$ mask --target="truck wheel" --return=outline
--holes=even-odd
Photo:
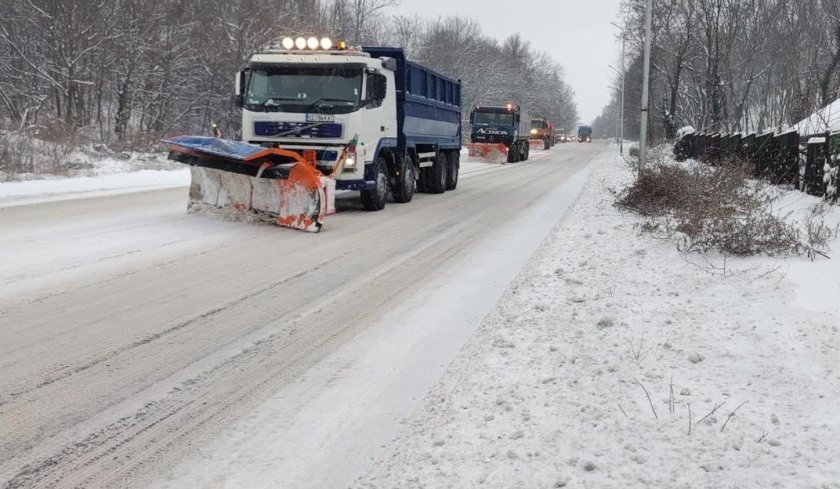
[[[455,190],[457,187],[459,177],[460,161],[460,153],[455,151],[450,153],[448,160],[448,175],[446,187],[446,190]]]
[[[518,142],[517,144],[512,145],[508,152],[508,156],[507,163],[515,163],[519,161],[519,154],[520,148]]]
[[[552,147],[551,142],[552,141],[548,138],[546,138],[544,143],[546,151]]]
[[[524,156],[523,160],[526,161],[529,159],[530,155],[530,144],[528,143],[525,144],[525,149]]]
[[[361,199],[364,209],[370,211],[377,211],[381,210],[385,207],[388,190],[388,178],[386,172],[386,162],[380,157],[375,160],[374,164],[376,167],[376,181],[375,188],[371,190],[365,190],[361,191]]]
[[[432,167],[427,169],[425,173],[426,178],[425,187],[426,191],[433,194],[439,194],[445,192],[448,178],[448,169],[447,158],[443,152],[439,152]]]
[[[407,203],[411,201],[413,197],[415,186],[415,169],[414,164],[409,155],[407,155],[400,170],[400,174],[397,178],[395,183],[392,188],[393,197],[395,202],[400,203]]]

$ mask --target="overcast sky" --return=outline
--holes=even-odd
[[[472,17],[480,23],[486,33],[498,38],[503,38],[517,31],[537,49],[548,52],[564,67],[568,81],[576,93],[576,100],[582,122],[591,122],[609,101],[609,84],[612,79],[612,72],[606,65],[614,65],[618,58],[618,49],[615,37],[618,30],[609,23],[616,20],[620,0],[532,0],[528,1],[472,0],[403,0],[394,12],[407,15],[419,14],[431,18],[453,15]]]

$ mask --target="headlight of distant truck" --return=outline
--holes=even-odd
[[[537,129],[531,129],[530,132],[532,134],[537,134]]]

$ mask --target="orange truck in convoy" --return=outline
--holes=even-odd
[[[542,147],[547,150],[554,146],[556,143],[555,124],[543,116],[533,116],[531,119],[531,126],[529,139],[531,140],[531,146]]]

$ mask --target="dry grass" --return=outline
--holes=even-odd
[[[830,248],[830,242],[840,234],[838,227],[832,227],[826,223],[826,217],[829,209],[829,205],[823,202],[814,205],[810,207],[804,223],[804,228],[807,254],[812,260],[818,255],[826,256]]]
[[[616,205],[658,220],[662,226],[646,225],[647,230],[672,236],[680,235],[683,250],[703,252],[713,250],[739,256],[763,254],[770,255],[799,254],[802,250],[799,230],[771,210],[775,195],[763,184],[748,180],[744,166],[731,161],[714,168],[702,166],[687,167],[664,163],[660,160],[653,163],[642,176],[618,195]]]

